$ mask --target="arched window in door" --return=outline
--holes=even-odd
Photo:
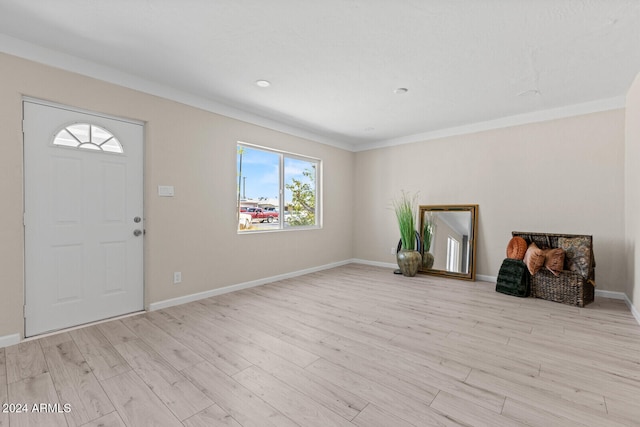
[[[122,146],[115,136],[104,128],[88,123],[79,123],[65,127],[57,133],[52,143],[58,146],[100,151],[122,154],[124,151]]]

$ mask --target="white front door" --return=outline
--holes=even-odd
[[[143,303],[143,125],[25,99],[24,106],[25,251],[25,337],[142,310]]]

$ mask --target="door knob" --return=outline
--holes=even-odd
[[[139,229],[137,229],[133,231],[134,236],[140,236],[142,233],[143,232]]]

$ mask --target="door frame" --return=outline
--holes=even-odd
[[[27,292],[26,271],[27,267],[26,236],[25,217],[27,196],[25,181],[26,183],[24,123],[25,116],[24,107],[25,102],[33,103],[48,107],[61,109],[76,113],[85,114],[135,125],[141,126],[142,130],[142,161],[141,170],[142,192],[142,216],[145,227],[142,238],[144,239],[146,232],[146,181],[146,123],[145,121],[118,116],[92,110],[23,95],[21,99],[20,107],[22,111],[22,181],[23,187],[22,191],[23,199],[22,207],[23,215],[23,228],[22,232],[23,246],[23,321],[22,334],[23,338],[31,338],[45,335],[79,327],[104,321],[109,319],[101,319],[85,324],[72,326],[58,330],[53,331],[27,337],[27,324],[26,320]],[[141,312],[145,312],[147,308],[146,298],[147,294],[146,281],[146,246],[143,239],[142,260],[142,296],[143,304]],[[136,312],[121,315],[128,316],[136,314]]]

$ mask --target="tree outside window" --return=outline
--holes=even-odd
[[[239,232],[261,231],[318,227],[319,197],[318,185],[320,160],[245,144],[239,144],[237,152],[237,189]]]

